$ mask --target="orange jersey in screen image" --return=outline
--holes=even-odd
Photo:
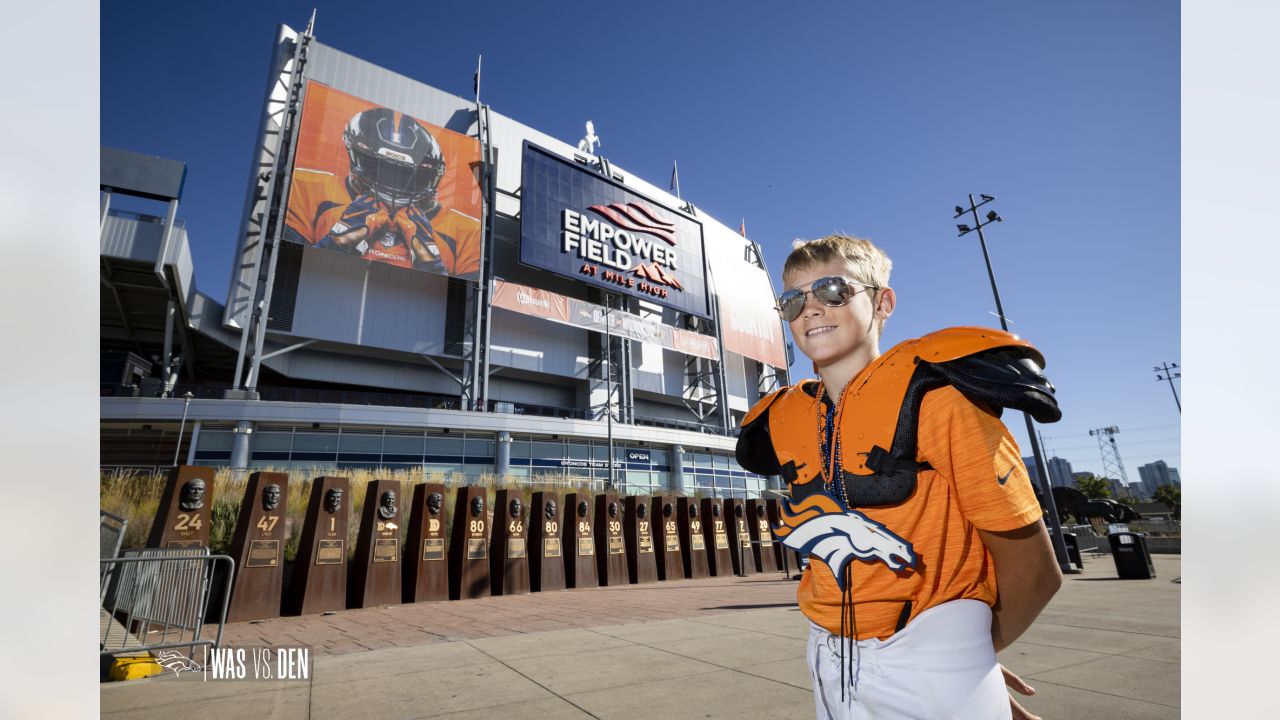
[[[310,80],[300,129],[286,222],[286,239],[313,247],[340,251],[370,260],[462,277],[473,277],[478,273],[481,248],[480,214],[482,205],[477,173],[480,152],[478,140],[382,107]]]

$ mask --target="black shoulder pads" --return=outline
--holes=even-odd
[[[1040,366],[1025,349],[1018,347],[1001,347],[954,360],[934,365],[935,369],[971,401],[998,408],[1008,407],[1030,413],[1039,423],[1051,423],[1059,421],[1062,415],[1056,401],[1054,387],[1044,374]]]
[[[786,387],[759,401],[766,404],[763,409],[755,409],[749,422],[744,424],[736,442],[735,454],[738,464],[747,471],[762,475],[776,475],[780,473],[781,467],[772,442],[769,429],[769,407],[786,389]]]

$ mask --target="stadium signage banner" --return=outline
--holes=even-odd
[[[702,224],[635,192],[589,168],[568,161],[526,141],[522,161],[520,262],[624,295],[636,297],[703,318],[709,317]]]
[[[717,361],[719,349],[717,341],[714,337],[672,327],[663,323],[616,310],[606,313],[602,306],[543,290],[512,283],[500,279],[495,281],[492,306],[599,333],[609,332],[617,336],[640,342],[657,344],[683,353]]]
[[[307,83],[287,206],[285,239],[295,243],[393,265],[471,279],[478,276],[481,250],[481,191],[476,171],[481,156],[478,139],[445,129],[313,81]]]
[[[719,297],[719,306],[723,337],[726,350],[754,359],[775,368],[784,368],[787,364],[781,327],[764,272],[750,273],[764,278],[754,285],[762,290],[754,293],[742,291],[753,284],[736,285],[730,291],[721,293]]]

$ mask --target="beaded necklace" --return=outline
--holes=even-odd
[[[841,461],[841,442],[839,433],[835,431],[836,401],[832,401],[826,408],[824,413],[819,416],[819,424],[820,448],[824,483],[829,495],[833,495],[842,509],[848,511]],[[820,383],[818,390],[819,403],[825,396],[825,385]],[[834,454],[834,465],[831,461]]]

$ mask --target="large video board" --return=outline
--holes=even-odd
[[[684,215],[640,195],[590,169],[565,160],[527,141],[523,147],[521,186],[521,226],[520,259],[522,263],[624,295],[636,297],[704,318],[709,317],[702,225]]]
[[[482,202],[477,170],[481,155],[478,140],[431,124],[310,80],[307,85],[288,202],[285,237],[289,241],[360,257],[367,260],[465,278],[478,277],[482,247],[481,222]]]

